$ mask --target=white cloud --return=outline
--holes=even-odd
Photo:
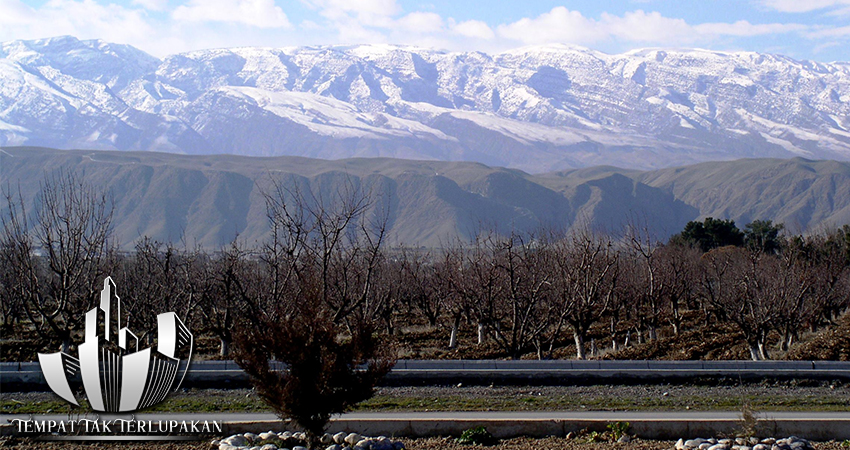
[[[414,33],[434,33],[443,30],[443,20],[439,14],[428,12],[413,12],[397,20],[394,25],[394,28]]]
[[[312,9],[312,14],[301,18],[297,27],[292,27],[283,9],[272,0],[181,0],[182,6],[170,0],[131,0],[122,4],[108,3],[104,0],[48,0],[39,6],[30,6],[23,0],[0,0],[0,40],[31,39],[67,34],[84,39],[95,38],[133,45],[158,56],[202,48],[253,45],[288,45],[394,43],[436,47],[454,50],[477,50],[496,52],[524,44],[570,43],[617,51],[634,46],[658,45],[715,47],[717,42],[735,46],[740,38],[797,33],[811,48],[824,43],[818,50],[831,49],[833,41],[846,41],[850,36],[850,28],[843,23],[833,26],[784,23],[752,23],[748,21],[705,23],[689,23],[685,20],[639,9],[619,14],[603,13],[593,18],[560,5],[538,15],[500,24],[474,20],[457,21],[440,15],[439,11],[420,4],[417,10],[404,11],[397,0],[299,0]],[[850,0],[750,0],[768,8],[786,11],[820,10],[823,16],[850,12]],[[243,24],[238,33],[228,33],[227,23]]]
[[[34,20],[35,12],[31,8],[17,0],[0,0],[0,24],[10,26],[12,26],[17,24],[28,23]]]
[[[339,28],[342,35],[343,29],[349,29],[361,27],[391,28],[393,23],[392,17],[401,12],[401,8],[397,4],[395,0],[307,0],[309,4],[319,9],[321,15],[329,21],[332,28]]]
[[[839,42],[833,41],[831,41],[815,46],[812,51],[815,54],[819,54],[828,49],[843,45]]]
[[[850,5],[850,0],[760,0],[759,3],[764,6],[771,9],[782,12],[797,13],[809,12],[823,9]]]
[[[642,10],[627,12],[621,16],[603,13],[598,20],[586,17],[577,11],[571,11],[563,7],[557,7],[535,18],[524,18],[513,23],[499,26],[499,36],[528,44],[557,43],[591,44],[609,40],[617,40],[625,42],[644,43],[648,42],[669,45],[675,45],[705,41],[722,36],[739,37],[785,33],[806,30],[807,26],[796,24],[753,24],[744,20],[732,23],[708,23],[692,25],[682,19],[666,17],[657,12],[646,12]]]
[[[337,9],[358,14],[364,14],[390,16],[398,14],[401,10],[395,0],[319,0],[314,3],[323,8],[328,9]]]
[[[606,34],[629,41],[640,42],[659,42],[688,41],[692,37],[692,28],[682,19],[664,17],[658,12],[647,13],[641,10],[627,12],[621,17],[614,15],[603,13],[598,25]]]
[[[132,0],[132,4],[140,6],[149,10],[156,11],[164,11],[167,6],[168,0]]]
[[[290,24],[286,15],[280,7],[276,6],[273,0],[190,0],[186,5],[182,5],[173,10],[172,17],[176,20],[190,22],[226,22],[237,23],[262,28],[289,28]]]
[[[533,19],[529,18],[524,18],[509,24],[498,25],[498,34],[505,38],[529,44],[535,44],[551,42],[592,43],[606,38],[606,32],[599,27],[596,21],[587,18],[577,11],[572,11],[559,5],[550,11]]]
[[[835,38],[846,37],[850,36],[850,26],[843,26],[845,27],[825,28],[817,30],[807,33],[807,37],[814,39],[827,38]]]
[[[34,39],[60,35],[72,35],[83,39],[98,38],[111,42],[124,43],[135,43],[147,40],[155,33],[142,10],[129,9],[115,4],[102,5],[93,0],[50,0],[37,9],[32,8],[16,0],[0,0],[0,22],[3,26],[0,30],[0,39]]]
[[[455,23],[451,26],[451,30],[455,33],[465,37],[490,40],[494,38],[495,34],[491,28],[484,22],[476,20],[469,20],[459,23]]]
[[[779,34],[806,30],[808,27],[801,24],[781,24],[777,23],[765,24],[752,24],[744,19],[733,23],[708,23],[696,25],[694,28],[701,34],[710,35],[719,35],[744,37],[773,34]]]

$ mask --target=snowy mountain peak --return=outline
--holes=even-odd
[[[757,156],[850,159],[850,65],[795,60],[777,55],[692,49],[639,49],[614,56],[572,45],[531,46],[495,54],[441,51],[407,46],[385,45],[212,49],[169,56],[160,60],[129,46],[62,37],[0,44],[0,145],[30,145],[257,155],[297,155],[330,158],[361,156],[393,156],[419,159],[470,160],[538,172],[597,164],[650,168],[702,161]]]

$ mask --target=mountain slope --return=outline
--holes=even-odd
[[[661,240],[682,229],[687,221],[709,216],[734,219],[741,226],[756,218],[785,222],[792,233],[850,223],[850,162],[766,159],[711,163],[645,172],[607,167],[598,167],[538,175],[475,163],[388,159],[321,160],[297,157],[262,158],[227,155],[178,155],[152,152],[70,151],[28,147],[0,148],[0,180],[4,190],[20,188],[24,200],[30,209],[44,177],[59,170],[71,171],[111,192],[115,204],[114,225],[116,239],[127,249],[143,236],[172,241],[184,240],[214,249],[237,237],[251,245],[268,237],[264,192],[269,192],[272,180],[307,194],[307,198],[328,199],[356,188],[371,195],[375,217],[386,217],[389,244],[440,247],[458,238],[468,240],[481,230],[536,232],[542,227],[560,230],[583,227],[619,232],[627,224],[645,225]]]
[[[785,224],[793,232],[803,232],[819,227],[837,227],[850,223],[850,164],[831,161],[812,161],[800,158],[788,160],[745,160],[728,163],[703,163],[681,168],[660,170],[643,174],[635,178],[642,183],[671,192],[678,199],[699,209],[702,215],[734,219],[741,226],[756,219],[768,218]]]
[[[490,55],[478,52],[451,52],[387,45],[360,46],[214,49],[169,56],[159,60],[127,46],[64,37],[0,43],[0,145],[32,145],[205,154],[220,153],[259,156],[295,155],[322,158],[387,157],[480,162],[538,173],[604,164],[646,169],[745,157],[801,157],[850,160],[850,66],[842,63],[825,64],[751,52],[726,53],[701,50],[638,50],[614,56],[573,46],[537,46]]]

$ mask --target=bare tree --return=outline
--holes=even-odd
[[[194,275],[187,266],[191,264],[194,256],[191,252],[179,249],[170,243],[163,243],[144,237],[135,245],[134,252],[121,258],[112,274],[122,286],[123,309],[128,313],[128,324],[138,333],[140,339],[153,340],[151,332],[155,328],[157,313],[164,311],[173,311],[188,325],[198,301],[197,297],[191,295],[191,287],[195,284]]]
[[[770,358],[766,344],[769,333],[781,316],[781,311],[797,298],[805,294],[798,289],[806,289],[793,279],[776,275],[783,272],[782,261],[777,257],[758,251],[732,247],[724,247],[707,252],[704,256],[702,291],[718,317],[729,321],[743,334],[753,360],[762,360]]]
[[[695,295],[696,288],[694,280],[698,279],[696,272],[696,266],[701,254],[698,250],[692,247],[668,245],[659,249],[657,257],[658,276],[663,279],[663,283],[666,287],[662,294],[664,308],[662,315],[672,327],[675,335],[681,333],[683,319],[682,310],[689,308]]]
[[[14,243],[4,234],[0,243],[0,336],[6,338],[11,336],[16,322],[20,320],[22,316],[20,312],[23,305],[22,300],[21,283],[16,278],[16,271],[13,266],[15,251]]]
[[[338,413],[369,397],[376,382],[389,371],[395,360],[393,347],[375,337],[375,320],[381,299],[374,286],[383,260],[382,247],[387,221],[368,214],[372,198],[351,183],[328,199],[319,194],[305,193],[295,185],[277,181],[265,196],[272,236],[261,253],[258,288],[244,296],[245,313],[239,314],[234,336],[234,359],[250,376],[258,392],[280,416],[292,418],[314,437],[322,432],[331,414]],[[287,365],[281,370],[269,362],[272,356]]]
[[[646,329],[648,341],[656,339],[662,316],[664,305],[663,299],[668,296],[669,286],[665,277],[660,276],[658,252],[661,247],[660,242],[653,238],[646,227],[641,227],[630,226],[626,232],[628,276],[622,276],[623,281],[627,280],[633,302],[638,320],[638,331],[640,337]]]
[[[463,280],[464,274],[463,267],[464,263],[463,246],[457,243],[444,251],[439,264],[435,265],[434,284],[439,286],[439,295],[443,298],[451,319],[451,327],[448,347],[452,349],[457,347],[460,328],[464,316],[471,317],[470,310],[469,297],[466,293],[466,284]]]
[[[436,271],[440,270],[436,267],[443,262],[435,262],[431,252],[421,252],[402,247],[397,267],[394,269],[400,274],[398,281],[401,299],[409,314],[421,315],[430,327],[436,327],[441,317],[445,304],[445,290],[443,285],[437,281]]]
[[[25,313],[37,332],[44,338],[57,337],[62,343],[62,351],[68,351],[75,333],[81,329],[85,312],[95,305],[100,288],[104,263],[110,251],[109,243],[113,206],[108,194],[83,181],[74,174],[60,171],[46,177],[36,198],[35,207],[36,211],[31,232],[28,228],[23,205],[11,201],[12,197],[7,197],[11,212],[4,224],[4,231],[15,252],[16,271],[22,282],[23,296],[26,302]],[[36,257],[36,253],[42,253],[44,257]]]
[[[219,356],[224,358],[230,356],[230,350],[238,315],[246,313],[252,295],[257,295],[254,291],[263,280],[257,279],[252,267],[256,265],[248,260],[247,252],[241,248],[235,239],[213,258],[203,258],[202,262],[196,266],[194,273],[198,283],[199,312],[203,318],[203,326],[218,338],[220,343]]]
[[[555,257],[557,270],[554,281],[555,290],[561,313],[554,330],[558,334],[561,330],[561,325],[564,321],[571,326],[576,347],[576,359],[586,359],[585,342],[590,327],[599,321],[607,312],[614,296],[617,282],[619,255],[610,237],[586,231],[579,231],[555,244]]]
[[[502,308],[506,311],[501,316],[500,332],[496,334],[496,341],[511,357],[518,358],[531,343],[539,343],[541,335],[548,327],[552,311],[546,307],[551,305],[547,298],[551,295],[552,278],[551,267],[551,252],[546,242],[530,236],[524,237],[516,233],[498,241],[493,258],[499,268],[504,274],[502,279],[506,286],[501,291],[505,295]],[[542,359],[542,352],[538,344],[538,357]]]
[[[385,239],[388,210],[375,210],[371,192],[348,179],[342,188],[328,195],[299,186],[298,180],[272,180],[270,191],[264,193],[268,219],[273,233],[265,247],[263,259],[271,266],[274,274],[273,296],[281,294],[280,288],[286,288],[295,280],[302,280],[308,277],[318,277],[318,289],[323,302],[334,311],[334,322],[341,322],[358,309],[375,310],[368,302],[373,300],[374,277],[383,257],[381,250]]]
[[[783,278],[793,285],[794,297],[785,303],[775,327],[782,337],[779,349],[787,351],[793,341],[798,335],[798,330],[807,326],[814,332],[821,323],[829,323],[845,311],[848,306],[848,268],[843,240],[835,240],[833,236],[815,236],[806,237],[795,237],[784,245],[780,254],[782,261]]]
[[[3,336],[12,335],[14,324],[24,316],[23,310],[29,295],[34,294],[34,287],[38,287],[38,276],[32,248],[33,242],[29,234],[24,212],[23,201],[20,194],[16,197],[8,187],[4,192],[7,208],[7,213],[0,217],[2,236],[0,236],[0,318],[2,322]]]
[[[497,333],[501,315],[503,311],[500,304],[504,295],[505,284],[501,278],[504,274],[497,265],[490,248],[493,244],[495,237],[491,235],[478,235],[473,243],[468,248],[459,242],[453,250],[461,259],[457,273],[452,277],[454,289],[461,303],[462,307],[476,323],[478,331],[477,345],[484,343],[489,332]]]

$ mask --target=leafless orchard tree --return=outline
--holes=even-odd
[[[628,293],[633,302],[633,306],[638,322],[637,331],[639,337],[646,331],[648,340],[655,340],[657,336],[657,331],[663,319],[665,306],[664,299],[669,296],[667,292],[670,288],[667,278],[662,276],[659,261],[659,254],[661,243],[653,237],[646,227],[629,226],[625,235],[626,247],[626,253],[623,267],[628,269],[621,271],[621,278],[629,289]]]
[[[36,264],[30,260],[34,258],[32,247],[33,243],[28,232],[22,198],[13,194],[11,188],[7,187],[4,192],[8,212],[0,218],[0,225],[2,225],[2,236],[0,236],[0,319],[2,319],[2,331],[4,337],[12,335],[15,323],[20,321],[24,316],[25,301],[32,292],[32,287],[38,284],[38,273],[30,272],[35,270]]]
[[[577,359],[586,359],[585,344],[587,334],[591,326],[598,322],[608,311],[615,294],[618,277],[619,252],[614,248],[614,243],[609,236],[585,231],[577,232],[554,244],[556,267],[554,281],[555,297],[559,307],[554,310],[561,311],[553,331],[558,334],[562,331],[564,323],[568,324],[572,329]]]
[[[506,295],[503,291],[506,287],[502,280],[504,274],[492,257],[491,247],[494,243],[495,236],[489,235],[478,235],[473,243],[467,246],[463,243],[457,242],[451,251],[461,258],[457,268],[458,272],[452,277],[453,287],[463,307],[474,321],[478,330],[477,345],[483,344],[489,334],[499,332],[500,321],[503,311],[501,307],[501,300]]]
[[[315,193],[309,187],[305,189],[294,180],[272,180],[270,190],[264,193],[268,218],[272,231],[270,240],[265,246],[263,260],[273,268],[275,283],[274,292],[278,292],[277,286],[285,287],[295,279],[301,280],[307,277],[317,277],[319,293],[326,305],[334,312],[334,322],[342,322],[354,312],[375,311],[373,293],[375,274],[383,259],[382,248],[386,235],[387,211],[375,210],[374,200],[368,188],[357,186],[349,179],[340,190],[329,194]],[[312,267],[318,268],[318,273],[309,273]]]
[[[12,337],[15,324],[19,322],[21,318],[22,298],[19,281],[15,277],[15,270],[10,261],[15,251],[14,244],[5,239],[0,242],[0,337],[5,338]]]
[[[782,277],[776,277],[782,267],[778,259],[764,254],[734,247],[723,247],[709,252],[704,256],[702,292],[718,317],[735,325],[737,329],[743,333],[753,360],[770,359],[766,343],[768,334],[779,317],[787,297],[784,297],[786,280]]]
[[[437,326],[443,313],[447,292],[446,283],[440,283],[437,273],[442,267],[443,261],[436,261],[432,252],[422,252],[402,247],[398,260],[398,264],[390,269],[398,272],[399,276],[398,281],[400,292],[401,302],[404,306],[409,316],[420,316],[424,318],[429,326],[433,328]]]
[[[151,344],[158,313],[165,311],[174,311],[186,324],[190,323],[190,317],[198,303],[198,298],[192,295],[192,287],[195,282],[195,277],[189,267],[200,252],[183,250],[170,243],[163,243],[144,237],[137,242],[132,253],[120,257],[116,268],[110,272],[120,285],[123,308],[128,315],[128,326],[136,332],[141,340],[147,339]]]
[[[781,334],[780,350],[787,351],[801,328],[807,327],[814,332],[821,324],[830,322],[844,312],[850,305],[850,293],[848,289],[848,275],[850,271],[848,267],[844,243],[831,236],[815,236],[799,237],[790,240],[780,254],[783,262],[783,277],[794,283],[797,287],[798,296],[788,302],[775,329]]]
[[[213,258],[203,258],[196,264],[193,273],[194,277],[197,281],[197,292],[200,314],[203,319],[203,327],[217,337],[220,343],[219,356],[230,357],[230,348],[234,338],[233,330],[238,321],[237,316],[247,313],[251,298],[257,296],[263,280],[256,278],[256,264],[248,258],[248,252],[241,248],[235,239]]]
[[[29,229],[22,204],[11,201],[15,197],[7,197],[10,213],[4,220],[4,241],[12,243],[15,276],[22,282],[21,293],[25,302],[24,312],[39,334],[44,338],[58,337],[62,344],[62,351],[70,349],[73,335],[81,329],[85,312],[96,304],[104,272],[104,264],[111,250],[109,244],[113,206],[108,194],[83,181],[73,173],[60,171],[46,177],[36,198],[35,217]],[[44,254],[41,258],[35,257],[37,252]]]
[[[442,298],[451,320],[448,348],[453,349],[458,346],[458,337],[464,316],[471,318],[471,306],[469,302],[469,296],[465,294],[466,285],[463,280],[464,274],[463,265],[465,260],[463,245],[455,245],[443,251],[439,264],[435,264],[434,284],[440,287],[438,293]],[[481,340],[479,335],[479,345]]]
[[[533,342],[538,350],[538,357],[542,357],[542,349],[540,343],[543,333],[549,328],[551,316],[554,312],[549,298],[552,294],[552,253],[547,241],[536,239],[534,235],[523,236],[517,233],[512,234],[499,240],[493,256],[498,268],[504,273],[502,280],[506,285],[503,290],[504,298],[502,302],[505,313],[501,319],[500,332],[495,335],[497,343],[513,358],[518,358]]]
[[[697,249],[685,246],[667,245],[660,248],[657,253],[658,276],[663,279],[663,283],[666,287],[662,294],[663,316],[672,328],[675,335],[679,335],[682,330],[683,310],[692,309],[696,287],[694,282],[697,278],[696,267],[700,256]]]

